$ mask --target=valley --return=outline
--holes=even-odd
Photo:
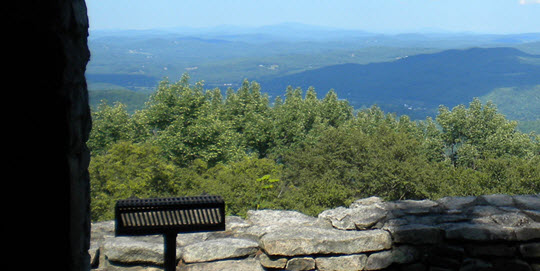
[[[382,34],[317,27],[297,24],[282,24],[274,26],[245,29],[226,27],[201,30],[185,29],[166,29],[151,31],[98,31],[90,35],[89,44],[92,54],[86,73],[93,107],[102,100],[126,102],[131,112],[142,107],[146,98],[150,95],[161,80],[177,81],[186,72],[193,82],[204,81],[205,88],[237,89],[245,78],[260,83],[263,91],[273,98],[284,95],[287,86],[300,87],[304,91],[313,86],[320,97],[333,88],[341,99],[347,99],[357,110],[376,104],[386,111],[419,119],[436,115],[439,105],[452,106],[469,103],[474,97],[493,101],[508,118],[524,122],[536,122],[540,80],[540,34],[488,35],[465,33]],[[508,100],[509,89],[519,98]]]

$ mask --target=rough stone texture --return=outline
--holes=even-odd
[[[535,210],[537,211],[540,210],[540,197],[537,195],[515,195],[517,196],[513,196],[514,201],[516,206],[517,206],[522,209]]]
[[[264,254],[260,254],[258,258],[262,266],[267,268],[284,269],[286,265],[288,260],[284,257],[268,256],[269,255],[262,253]]]
[[[225,270],[238,271],[262,271],[264,270],[258,261],[254,260],[224,260],[226,261],[221,261],[204,263],[200,263],[190,264],[182,267],[180,270],[187,271],[221,271]]]
[[[454,225],[450,228],[446,230],[446,238],[449,239],[467,240],[474,241],[486,241],[509,240],[515,240],[516,238],[513,229],[504,227],[500,227],[495,225],[482,224],[460,223],[459,225]]]
[[[363,254],[357,255],[347,255],[343,256],[323,257],[319,257],[315,259],[317,269],[323,271],[344,271],[359,270],[363,270],[366,264],[367,256]]]
[[[501,244],[479,245],[471,244],[465,246],[468,255],[475,257],[492,256],[506,257],[510,257],[515,256],[517,251],[516,247],[512,247],[507,245]]]
[[[103,252],[107,257],[108,260],[112,262],[123,263],[147,263],[153,265],[161,265],[164,261],[164,243],[162,238],[141,238],[120,237],[116,238],[110,238],[105,241],[103,245]],[[181,257],[180,251],[177,250],[177,258]]]
[[[324,229],[312,227],[290,228],[281,231],[272,232],[265,235],[261,238],[261,244],[263,249],[270,255],[291,255],[330,254],[357,254],[357,253],[387,249],[391,247],[391,238],[387,231],[379,230],[355,231],[344,231],[332,229]]]
[[[358,206],[353,208],[338,207],[338,208],[322,212],[318,217],[321,219],[329,220],[333,226],[338,229],[347,230],[352,230],[359,229],[361,230],[370,228],[378,222],[387,216],[387,212],[385,209],[375,206]]]
[[[222,232],[179,234],[177,238],[179,270],[393,270],[397,271],[458,270],[538,270],[540,261],[540,224],[537,220],[540,210],[534,209],[538,195],[509,196],[505,195],[487,195],[478,197],[445,198],[435,201],[430,200],[385,202],[376,197],[357,200],[348,208],[340,207],[324,211],[315,218],[293,211],[269,210],[250,211],[247,218],[226,217],[226,230]],[[159,267],[162,237],[134,237],[132,243],[114,236],[114,222],[95,223],[92,229],[92,261],[103,270],[144,270],[149,267],[134,269],[138,261]],[[358,220],[371,221],[359,227]],[[140,251],[146,250],[146,257]]]
[[[311,257],[302,257],[298,258],[293,258],[288,261],[285,269],[287,270],[296,271],[311,270],[315,269],[315,260]]]
[[[491,205],[498,206],[504,206],[508,207],[509,206],[513,206],[513,200],[512,196],[508,195],[500,194],[495,194],[491,195],[485,195],[478,197],[478,200],[483,203],[484,202]]]
[[[440,228],[432,226],[416,224],[409,224],[411,225],[396,226],[388,228],[392,236],[395,243],[402,244],[402,243],[409,244],[435,244],[441,241],[443,232]]]
[[[364,271],[365,270],[380,270],[385,268],[391,265],[392,263],[392,252],[390,251],[383,251],[381,252],[373,253],[368,257]]]
[[[461,210],[465,208],[470,207],[474,205],[477,198],[473,196],[468,196],[466,197],[446,197],[442,198],[437,201],[440,205],[444,206],[447,210]]]
[[[540,243],[528,243],[530,244],[526,244],[520,245],[519,249],[522,255],[526,258],[533,258],[540,259]]]
[[[210,240],[191,244],[186,246],[181,249],[176,249],[183,252],[183,259],[186,263],[201,262],[205,262],[226,259],[248,256],[258,251],[258,243],[244,239],[232,238],[224,238],[220,239]]]
[[[246,221],[251,224],[257,226],[277,225],[282,226],[313,226],[317,224],[317,219],[313,217],[306,215],[296,211],[274,210],[251,210],[247,212],[247,217]]]

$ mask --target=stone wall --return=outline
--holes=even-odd
[[[294,211],[274,210],[250,211],[246,219],[231,216],[226,219],[226,231],[201,233],[179,234],[177,240],[178,270],[501,270],[540,270],[540,195],[489,195],[476,197],[448,197],[435,201],[427,200],[415,201],[409,200],[386,202],[376,197],[358,200],[348,207],[340,207],[322,212],[315,218]],[[114,221],[93,224],[90,252],[94,270],[159,270],[163,262],[163,236],[127,237],[114,237]]]

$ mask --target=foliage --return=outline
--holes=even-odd
[[[108,105],[106,101],[104,101],[98,106],[98,110],[92,112],[93,125],[89,140],[88,141],[88,147],[94,151],[94,153],[98,153],[107,149],[115,142],[125,140],[129,140],[132,133],[131,131],[132,127],[130,125],[131,119],[126,109],[125,105],[121,103],[117,103],[113,106]]]
[[[441,107],[437,120],[442,128],[443,141],[447,148],[448,156],[454,164],[458,164],[474,168],[477,160],[491,158],[498,158],[504,156],[529,157],[533,155],[535,150],[535,144],[528,135],[516,131],[517,123],[513,121],[508,121],[502,114],[498,113],[495,105],[489,102],[483,106],[479,99],[474,99],[470,104],[468,109],[461,105],[457,106],[450,111],[445,107]]]
[[[131,142],[124,141],[120,141],[113,144],[103,155],[95,155],[90,164],[89,171],[91,182],[91,200],[92,202],[91,213],[93,220],[113,219],[113,214],[114,204],[116,200],[131,197],[147,198],[148,197],[171,196],[179,193],[175,185],[175,181],[178,177],[177,172],[178,168],[160,156],[158,148],[147,143],[135,144]]]
[[[491,102],[484,104],[475,98],[468,106],[459,105],[451,109],[440,107],[437,118],[414,121],[408,117],[385,113],[377,105],[355,112],[346,100],[340,100],[332,89],[320,99],[312,87],[304,93],[300,88],[286,88],[284,98],[277,97],[271,102],[258,83],[245,80],[237,90],[228,89],[224,96],[219,89],[205,90],[203,81],[191,86],[186,74],[180,81],[172,83],[164,79],[142,109],[130,114],[121,102],[111,106],[103,102],[93,114],[94,127],[88,142],[92,157],[89,169],[91,178],[92,212],[94,220],[111,219],[114,200],[129,197],[155,197],[209,194],[221,195],[226,200],[227,214],[245,216],[248,210],[269,208],[294,209],[314,216],[324,209],[347,205],[358,198],[376,195],[389,200],[433,198],[454,195],[475,195],[495,193],[526,194],[540,192],[540,139],[534,134],[523,134],[516,129],[517,123],[506,119]]]

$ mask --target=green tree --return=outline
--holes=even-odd
[[[140,122],[145,124],[147,128],[154,133],[164,130],[174,122],[181,121],[183,125],[188,125],[192,121],[198,117],[201,107],[208,102],[205,95],[202,82],[197,83],[194,87],[189,85],[189,76],[185,73],[180,80],[172,84],[166,79],[160,82],[157,89],[154,94],[150,96],[149,100],[146,104],[144,109],[136,113],[141,120]]]
[[[282,206],[279,204],[281,188],[278,181],[281,175],[282,166],[269,159],[260,159],[256,157],[246,157],[238,161],[225,164],[219,164],[204,171],[199,171],[200,175],[196,179],[197,192],[217,195],[221,195],[225,201],[227,214],[245,216],[248,210],[254,210],[258,208],[278,208]],[[200,163],[197,167],[204,168]]]
[[[144,198],[169,196],[178,194],[176,181],[177,171],[177,167],[163,159],[158,148],[147,143],[137,144],[129,142],[121,141],[112,145],[110,149],[105,153],[100,155],[94,155],[89,166],[89,171],[91,183],[91,213],[93,221],[109,219],[112,219],[114,214],[114,205],[116,200],[132,197]]]
[[[517,123],[513,121],[508,121],[502,114],[498,113],[495,105],[489,102],[483,106],[479,99],[474,99],[467,108],[463,105],[459,105],[450,110],[443,106],[440,107],[438,116],[436,118],[442,129],[442,139],[447,149],[447,155],[454,165],[461,165],[474,168],[478,159],[495,158],[505,156],[530,157],[534,155],[535,147],[535,143],[531,137],[516,130]]]
[[[396,127],[383,123],[368,129],[369,133],[365,131],[366,127],[359,124],[364,121],[356,120],[338,127],[326,126],[321,126],[317,140],[310,141],[286,155],[284,159],[284,182],[293,188],[289,189],[288,193],[299,194],[296,202],[289,201],[289,208],[299,209],[311,214],[316,214],[324,209],[351,204],[354,199],[375,195],[390,199],[406,199],[425,198],[437,192],[437,185],[431,180],[435,178],[433,168],[424,154],[422,144],[414,133],[399,129],[399,121],[395,121]]]
[[[132,134],[133,126],[131,122],[131,118],[126,109],[125,105],[121,103],[116,103],[112,106],[105,101],[102,101],[97,110],[92,112],[92,116],[93,126],[87,144],[93,154],[97,154],[107,150],[110,146],[116,142],[124,140],[130,140]]]
[[[266,156],[268,150],[272,145],[273,141],[271,137],[272,122],[270,118],[270,109],[268,96],[261,93],[261,89],[259,84],[255,82],[250,83],[245,79],[242,85],[235,93],[232,89],[228,89],[224,107],[224,119],[230,120],[235,131],[239,133],[242,139],[242,143],[248,152],[255,153],[261,158]]]
[[[220,162],[225,163],[230,161],[234,161],[245,155],[245,150],[241,144],[241,135],[234,131],[230,122],[225,120],[221,120],[220,116],[208,110],[202,110],[197,118],[192,120],[187,123],[181,118],[177,119],[156,137],[155,142],[164,152],[171,161],[180,166],[185,167],[195,160],[200,159],[208,163],[212,166]]]

